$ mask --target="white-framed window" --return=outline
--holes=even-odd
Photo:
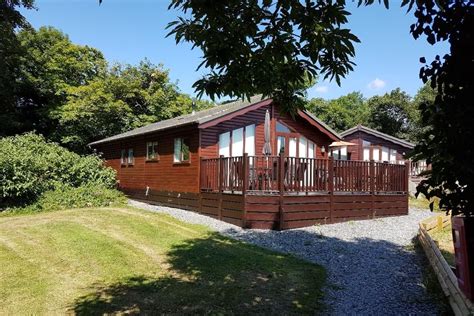
[[[373,147],[372,150],[372,159],[375,161],[380,161],[380,151],[378,147]]]
[[[122,149],[121,152],[121,157],[120,162],[121,160],[121,165],[126,165],[127,163],[127,153],[125,149]]]
[[[147,142],[147,147],[146,160],[158,160],[159,156],[158,155],[158,142],[154,141],[155,142]]]
[[[304,137],[300,137],[299,140],[299,144],[298,153],[300,158],[307,158],[307,139]]]
[[[174,162],[176,163],[189,162],[190,160],[190,149],[187,140],[184,138],[175,138],[174,141]]]
[[[368,161],[371,160],[370,155],[370,147],[367,147],[363,148],[363,159],[364,161]]]
[[[391,149],[390,152],[390,162],[396,162],[397,158],[397,150]]]
[[[382,147],[381,152],[381,159],[384,163],[385,162],[389,161],[389,148],[385,147]]]
[[[288,127],[278,121],[276,123],[276,132],[286,133],[290,133],[291,131]]]
[[[230,155],[230,132],[226,132],[219,135],[219,156],[229,157]]]
[[[348,158],[347,150],[347,146],[342,146],[342,148],[341,146],[339,150],[340,152],[340,160],[347,160]]]
[[[244,128],[239,128],[232,131],[232,139],[231,156],[236,157],[243,156],[244,146],[243,134]]]
[[[316,158],[316,154],[315,156],[316,151],[316,147],[315,143],[314,143],[310,141],[308,141],[308,158]]]
[[[129,148],[128,151],[128,157],[127,162],[129,165],[133,165],[134,163],[134,152],[133,148]]]
[[[246,153],[250,156],[255,156],[255,131],[256,127],[254,123],[241,128],[235,129],[231,131],[219,134],[219,156],[229,157],[230,156],[234,157],[243,156],[244,153]]]
[[[248,154],[250,156],[254,156],[255,154],[255,124],[253,124],[245,127],[245,145],[244,152]]]
[[[293,137],[290,137],[289,140],[289,151],[288,156],[291,157],[297,157],[297,147],[298,145],[297,138]]]

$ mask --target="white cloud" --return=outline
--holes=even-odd
[[[329,89],[328,88],[327,86],[317,86],[315,89],[316,92],[321,93],[327,93]]]
[[[377,90],[382,88],[385,87],[386,83],[386,82],[378,78],[376,78],[368,84],[368,88],[373,90]]]

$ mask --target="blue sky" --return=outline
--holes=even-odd
[[[155,64],[162,63],[170,72],[171,79],[177,83],[182,92],[195,96],[192,85],[205,71],[195,72],[200,62],[201,53],[199,49],[191,50],[191,44],[176,44],[173,38],[165,38],[167,24],[177,16],[177,11],[167,11],[168,0],[105,0],[100,7],[97,0],[36,0],[37,10],[23,11],[29,22],[36,28],[45,25],[50,25],[60,29],[68,35],[73,42],[94,47],[102,51],[109,62],[118,62],[135,64],[146,57]],[[348,8],[351,13],[348,26],[360,39],[361,43],[356,45],[355,70],[343,80],[340,87],[334,82],[321,82],[308,90],[309,97],[335,98],[353,91],[360,91],[367,97],[383,93],[399,87],[413,96],[422,84],[418,76],[420,66],[419,57],[425,56],[429,62],[437,54],[442,55],[448,51],[447,45],[430,46],[424,39],[414,40],[409,33],[409,27],[414,21],[413,13],[406,14],[406,10],[394,5],[400,1],[391,1],[392,7],[387,11],[381,4],[358,8],[351,3]]]

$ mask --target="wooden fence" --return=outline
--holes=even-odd
[[[277,194],[281,191],[289,194],[343,192],[372,193],[404,193],[408,191],[408,165],[384,163],[369,161],[349,161],[313,158],[301,158],[277,156],[249,156],[245,155],[241,157],[201,158],[201,191],[208,192],[217,192],[259,194]]]
[[[468,300],[459,288],[456,276],[441,253],[435,242],[430,236],[429,232],[445,227],[450,224],[451,216],[441,216],[437,216],[431,217],[421,222],[419,226],[419,238],[420,242],[445,294],[448,298],[451,306],[455,315],[474,315],[474,304]]]

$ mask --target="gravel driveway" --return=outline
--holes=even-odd
[[[412,248],[412,238],[417,235],[418,224],[421,219],[431,215],[430,211],[411,209],[408,216],[404,216],[309,227],[284,231],[245,230],[233,225],[191,212],[173,208],[152,205],[130,200],[131,205],[144,209],[169,214],[176,218],[186,222],[205,225],[227,236],[278,251],[293,254],[326,267],[329,275],[329,285],[326,292],[332,315],[436,315],[438,310],[423,287],[419,258]]]

